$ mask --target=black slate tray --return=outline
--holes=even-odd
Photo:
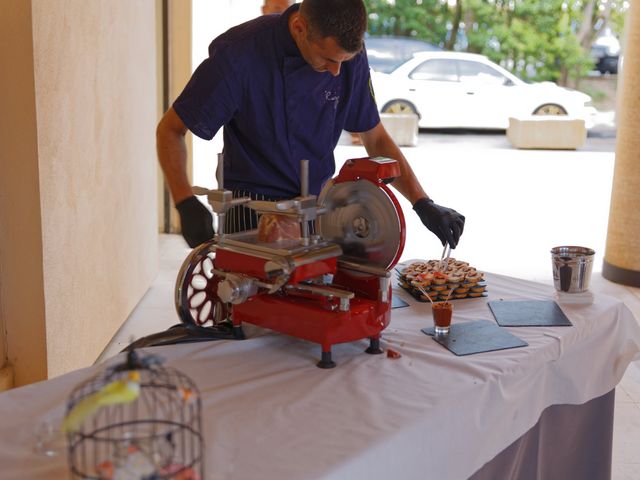
[[[527,346],[528,343],[519,338],[488,320],[476,320],[451,324],[449,335],[434,335],[434,328],[430,327],[421,329],[422,332],[431,336],[436,341],[448,349],[457,356],[461,356],[480,353]]]
[[[498,325],[508,327],[553,326],[572,326],[572,324],[555,301],[533,300],[488,301],[489,307]]]
[[[406,307],[410,305],[407,302],[400,298],[394,295],[392,295],[392,303],[391,307],[392,309]]]

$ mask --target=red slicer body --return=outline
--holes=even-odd
[[[401,256],[405,239],[405,223],[400,206],[386,183],[401,174],[396,160],[362,158],[347,161],[337,176],[327,184],[318,198],[306,193],[306,163],[302,169],[302,195],[294,199],[278,202],[262,202],[245,199],[233,199],[223,190],[209,191],[209,200],[223,225],[224,214],[232,204],[243,203],[261,213],[274,213],[298,217],[302,231],[302,238],[279,240],[267,243],[259,241],[257,230],[232,234],[219,233],[214,240],[196,248],[209,252],[198,274],[203,277],[201,290],[189,286],[190,298],[186,288],[179,299],[189,304],[181,306],[183,311],[190,311],[196,322],[230,320],[238,331],[245,322],[320,344],[323,356],[317,366],[328,368],[336,366],[331,357],[331,345],[367,338],[371,340],[367,353],[382,353],[379,343],[380,334],[390,322],[392,285],[390,272]],[[316,234],[309,234],[310,221],[315,221]],[[209,303],[206,314],[202,315],[203,304],[202,297]],[[199,295],[197,303],[191,300]]]

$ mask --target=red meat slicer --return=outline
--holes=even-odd
[[[401,174],[397,161],[383,158],[360,158],[347,161],[336,177],[328,182],[318,198],[308,194],[308,168],[306,160],[301,165],[301,196],[292,199],[274,202],[254,201],[248,198],[232,198],[232,192],[223,189],[209,190],[194,188],[195,194],[205,194],[218,218],[218,232],[214,238],[193,250],[182,266],[176,284],[176,307],[183,322],[204,326],[231,322],[237,337],[242,336],[241,324],[248,323],[320,344],[323,350],[318,367],[332,368],[331,348],[334,344],[370,338],[369,354],[382,353],[379,341],[381,332],[389,324],[392,289],[390,271],[400,258],[405,243],[405,221],[398,201],[386,184]],[[231,234],[224,234],[225,214],[232,206],[244,204],[261,214],[272,213],[298,218],[301,228],[301,238],[280,240],[268,243],[260,242],[257,230]],[[309,224],[314,221],[317,234],[309,234]],[[218,185],[224,184],[219,175]]]

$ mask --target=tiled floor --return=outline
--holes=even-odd
[[[640,365],[635,361],[628,368],[626,373],[616,391],[616,401],[614,425],[613,466],[613,480],[640,480]],[[635,314],[636,318],[640,318],[640,312],[636,307]]]

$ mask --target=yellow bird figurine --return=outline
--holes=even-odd
[[[83,422],[89,417],[98,411],[102,406],[130,403],[137,399],[140,394],[140,373],[134,370],[129,372],[126,378],[122,378],[106,385],[98,391],[88,396],[76,404],[68,413],[64,419],[61,428],[64,433],[69,433],[79,430]]]

